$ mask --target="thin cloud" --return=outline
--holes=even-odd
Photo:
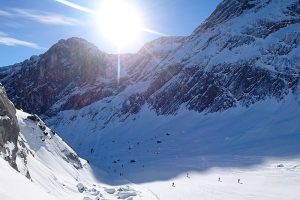
[[[60,15],[55,13],[45,12],[35,10],[27,9],[13,8],[12,8],[4,10],[0,10],[0,16],[8,17],[13,18],[11,17],[16,17],[24,19],[33,21],[44,24],[57,25],[76,25],[80,24],[78,20],[73,18],[64,16],[65,15]]]
[[[11,16],[11,13],[8,12],[4,10],[0,10],[0,16],[8,16],[6,17]]]
[[[62,25],[75,25],[79,23],[79,21],[73,18],[67,17],[65,16],[52,13],[44,12],[39,12],[35,10],[22,9],[14,8],[15,9],[10,9],[15,13],[12,13],[16,16],[23,17],[30,20],[38,22],[43,24]]]
[[[2,32],[0,32],[0,43],[1,45],[10,46],[21,46],[37,49],[41,49],[41,47],[35,43],[30,42],[21,40],[14,38],[10,37],[6,34]]]

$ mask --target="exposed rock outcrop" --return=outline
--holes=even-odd
[[[9,162],[11,166],[17,169],[16,160],[17,150],[18,152],[17,144],[19,132],[19,128],[18,123],[16,116],[16,110],[13,104],[12,103],[7,97],[5,90],[3,86],[0,86],[0,152],[5,159]]]

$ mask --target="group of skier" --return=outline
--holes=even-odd
[[[242,184],[241,181],[240,177],[239,179],[238,177],[237,182],[240,184]],[[220,176],[218,179],[219,182],[222,182]]]
[[[242,184],[241,180],[239,177],[237,180],[238,184]],[[189,172],[188,174],[187,172],[186,177],[190,179]],[[175,183],[173,181],[172,183],[172,187],[175,187]],[[222,182],[221,177],[219,177],[218,180],[220,182]]]

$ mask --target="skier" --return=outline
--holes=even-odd
[[[221,182],[221,178],[219,176],[218,181]]]
[[[238,183],[240,184],[240,179],[238,179]]]
[[[187,173],[186,177],[189,178],[190,178],[189,175],[189,173]]]
[[[175,183],[173,181],[172,183],[172,187],[175,187]]]

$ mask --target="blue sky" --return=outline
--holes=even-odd
[[[1,57],[0,62],[0,67],[22,61],[32,55],[37,55],[44,52],[55,43],[59,40],[75,36],[84,38],[98,46],[100,50],[111,53],[116,53],[116,48],[107,41],[107,38],[103,37],[97,30],[94,16],[87,13],[67,6],[54,0],[0,0],[0,53]],[[206,19],[222,0],[130,0],[124,0],[133,5],[142,15],[143,19],[143,23],[147,28],[169,35],[189,35],[202,21]],[[146,42],[160,36],[144,32],[141,36],[142,40],[138,43],[133,45],[125,50],[127,52],[135,52]],[[67,0],[89,9],[95,10],[99,7],[101,0]]]

